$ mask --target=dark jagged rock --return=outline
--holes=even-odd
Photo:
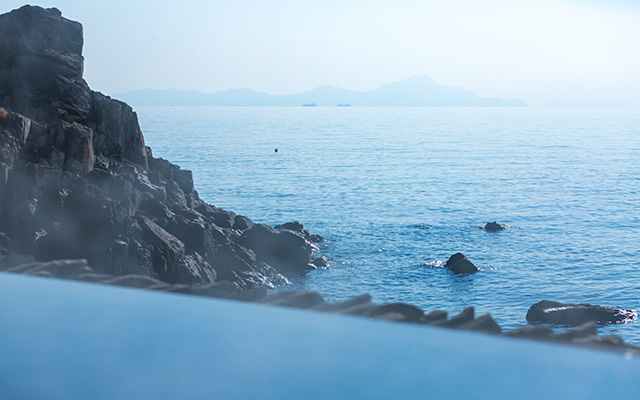
[[[593,322],[601,324],[610,323],[621,323],[630,321],[637,318],[637,314],[631,310],[624,310],[583,303],[583,304],[562,303],[544,300],[531,306],[527,313],[526,318],[528,322],[575,326],[588,322]]]
[[[480,228],[490,232],[494,232],[501,231],[507,229],[507,225],[499,224],[495,221],[491,222],[487,222],[484,226],[478,228]]]
[[[431,323],[431,325],[436,326],[450,328],[457,328],[474,320],[475,311],[473,307],[467,307],[459,314],[451,318],[446,320],[438,321]]]
[[[245,231],[249,229],[253,226],[253,223],[249,218],[242,216],[237,215],[233,220],[234,222],[232,228],[239,231]]]
[[[477,272],[479,269],[472,263],[461,253],[456,253],[451,256],[445,264],[445,267],[449,269],[455,273],[464,274],[469,274]]]
[[[308,241],[312,243],[319,243],[324,241],[324,238],[322,236],[315,234],[311,235],[306,229],[305,231],[303,224],[296,221],[289,222],[273,227],[278,230],[286,230],[298,233],[299,235],[304,237]]]
[[[419,322],[423,324],[430,324],[439,321],[443,321],[447,319],[447,312],[440,310],[436,310],[424,315],[421,317]]]
[[[457,327],[458,329],[465,330],[488,333],[493,334],[501,334],[501,327],[497,323],[491,316],[489,313],[471,321],[462,324]]]
[[[92,102],[93,120],[89,121],[95,130],[93,142],[97,154],[124,159],[141,166],[146,169],[148,165],[147,154],[143,136],[139,126],[136,113],[128,105],[97,92],[92,92]]]
[[[304,231],[304,228],[302,224],[296,221],[292,221],[294,222],[289,222],[279,225],[278,225],[273,228],[280,230],[289,230],[293,231],[302,232]]]
[[[259,301],[260,303],[290,307],[297,308],[304,308],[306,309],[315,307],[324,304],[324,299],[318,293],[306,291],[302,292],[290,291],[280,291],[268,295]]]
[[[0,65],[4,65],[0,78],[0,104],[8,109],[40,123],[60,118],[70,122],[87,119],[90,112],[90,90],[82,78],[83,66],[82,50],[83,42],[82,27],[78,22],[70,21],[62,17],[60,11],[53,9],[44,9],[37,7],[25,6],[6,14],[0,15]]]
[[[298,232],[286,229],[275,229],[263,224],[255,224],[249,229],[245,231],[239,239],[239,243],[244,246],[251,249],[255,252],[257,260],[265,262],[281,272],[304,272],[310,269],[310,255],[312,251],[311,244]]]
[[[568,340],[581,339],[597,335],[597,326],[595,322],[591,321],[590,322],[586,322],[573,329],[567,331],[556,335],[555,338],[561,340]]]
[[[411,305],[403,303],[389,303],[377,307],[368,312],[366,316],[374,318],[388,319],[393,320],[407,322],[418,322],[423,317],[424,313],[421,309]]]
[[[312,242],[313,243],[320,243],[325,241],[325,240],[322,236],[315,234],[311,234],[310,236],[309,234],[308,240]]]
[[[342,302],[329,303],[325,303],[314,307],[315,310],[327,312],[339,312],[350,309],[354,307],[362,306],[364,304],[368,305],[371,304],[371,296],[368,294],[364,294]]]
[[[312,263],[314,267],[319,268],[328,268],[329,264],[329,263],[326,257],[323,256],[323,257],[316,258]]]
[[[336,313],[354,316],[359,316],[364,317],[368,316],[370,312],[376,309],[378,305],[371,303],[364,303],[356,305],[351,307],[343,309]]]
[[[595,335],[574,339],[572,342],[576,344],[602,346],[613,348],[626,348],[628,347],[620,337],[615,335],[603,335],[601,336]]]
[[[25,6],[0,16],[0,230],[7,239],[0,243],[0,263],[16,265],[20,260],[48,262],[60,259],[85,259],[98,275],[142,275],[172,284],[210,284],[217,280],[226,280],[245,291],[288,282],[281,272],[307,271],[314,247],[300,224],[285,224],[281,230],[255,225],[250,219],[205,203],[194,188],[192,173],[154,155],[145,144],[136,113],[126,104],[90,89],[83,78],[82,27],[79,23],[65,19],[57,9]]]
[[[540,325],[536,326],[524,326],[504,332],[503,335],[510,337],[532,339],[540,340],[544,340],[552,338],[554,334],[553,330],[547,326]]]

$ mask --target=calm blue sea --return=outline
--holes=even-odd
[[[471,305],[479,314],[490,313],[505,329],[523,325],[528,307],[543,299],[567,302],[584,302],[639,310],[640,304],[640,110],[616,108],[454,108],[262,107],[148,107],[137,109],[147,143],[158,155],[193,171],[197,189],[204,200],[271,225],[294,220],[330,240],[322,247],[332,266],[292,281],[291,289],[318,291],[331,301],[369,292],[377,302],[405,301],[428,310],[442,309],[454,314]],[[461,252],[483,270],[471,276],[456,276],[441,266],[454,252]],[[640,344],[639,321],[600,328],[603,333],[616,333],[633,343]],[[511,226],[507,231],[489,233],[476,227],[492,220]]]

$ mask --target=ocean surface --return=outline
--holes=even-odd
[[[515,108],[203,107],[141,107],[136,109],[146,141],[156,155],[193,170],[196,188],[205,201],[271,225],[295,220],[329,240],[320,247],[332,266],[291,280],[290,289],[319,291],[328,300],[344,299],[367,292],[375,302],[408,302],[429,311],[441,308],[453,315],[468,306],[475,306],[477,315],[490,313],[504,329],[523,325],[528,307],[539,301],[583,302],[637,310],[640,306],[640,110],[619,108]],[[457,276],[441,266],[456,251],[465,254],[481,271],[473,275]],[[640,321],[598,328],[602,334],[615,333],[634,344],[640,344]],[[505,231],[490,233],[477,227],[495,220],[510,227]]]

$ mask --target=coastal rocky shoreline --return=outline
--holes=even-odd
[[[146,145],[135,112],[127,105],[90,89],[83,78],[82,24],[63,18],[60,10],[26,6],[0,16],[0,271],[252,302],[448,328],[468,330],[513,337],[568,343],[640,354],[640,348],[624,343],[618,336],[598,336],[596,330],[596,320],[586,318],[574,329],[558,334],[546,325],[527,326],[504,332],[489,314],[476,318],[472,307],[453,317],[440,310],[428,312],[404,303],[374,304],[367,294],[339,303],[326,303],[317,292],[267,291],[288,282],[288,277],[327,266],[327,260],[320,256],[317,244],[324,239],[306,231],[301,223],[291,222],[272,227],[203,202],[195,189],[191,172],[154,155]],[[460,253],[450,264],[450,269],[464,273],[476,272],[476,268]]]
[[[128,105],[91,90],[83,78],[83,37],[81,24],[63,18],[58,10],[26,6],[0,17],[0,158],[0,246],[3,265],[14,265],[28,261],[48,261],[58,259],[87,259],[94,271],[116,275],[136,274],[145,275],[171,283],[192,284],[231,281],[242,291],[286,283],[286,274],[300,273],[324,264],[313,256],[317,249],[313,242],[322,238],[309,235],[300,224],[290,223],[275,227],[254,223],[248,218],[205,203],[194,188],[192,173],[154,155],[145,143],[135,112]]]

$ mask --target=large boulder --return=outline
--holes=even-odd
[[[487,230],[485,231],[493,232],[505,230],[508,226],[501,224],[499,224],[495,221],[491,222],[488,222],[482,227],[479,228],[483,229]]]
[[[526,317],[527,321],[533,323],[544,323],[560,325],[577,326],[589,322],[594,322],[599,324],[612,323],[623,323],[634,319],[638,316],[635,311],[600,306],[585,303],[579,304],[554,302],[545,300],[532,305],[527,312]]]
[[[455,273],[464,274],[469,274],[477,272],[479,269],[472,263],[461,253],[456,253],[451,256],[445,264],[445,267],[449,269]]]
[[[280,272],[302,272],[315,268],[310,262],[312,251],[311,245],[301,234],[287,229],[279,230],[264,224],[256,224],[243,233],[239,240],[241,245],[254,251],[256,255],[257,260],[265,262],[275,268]]]

